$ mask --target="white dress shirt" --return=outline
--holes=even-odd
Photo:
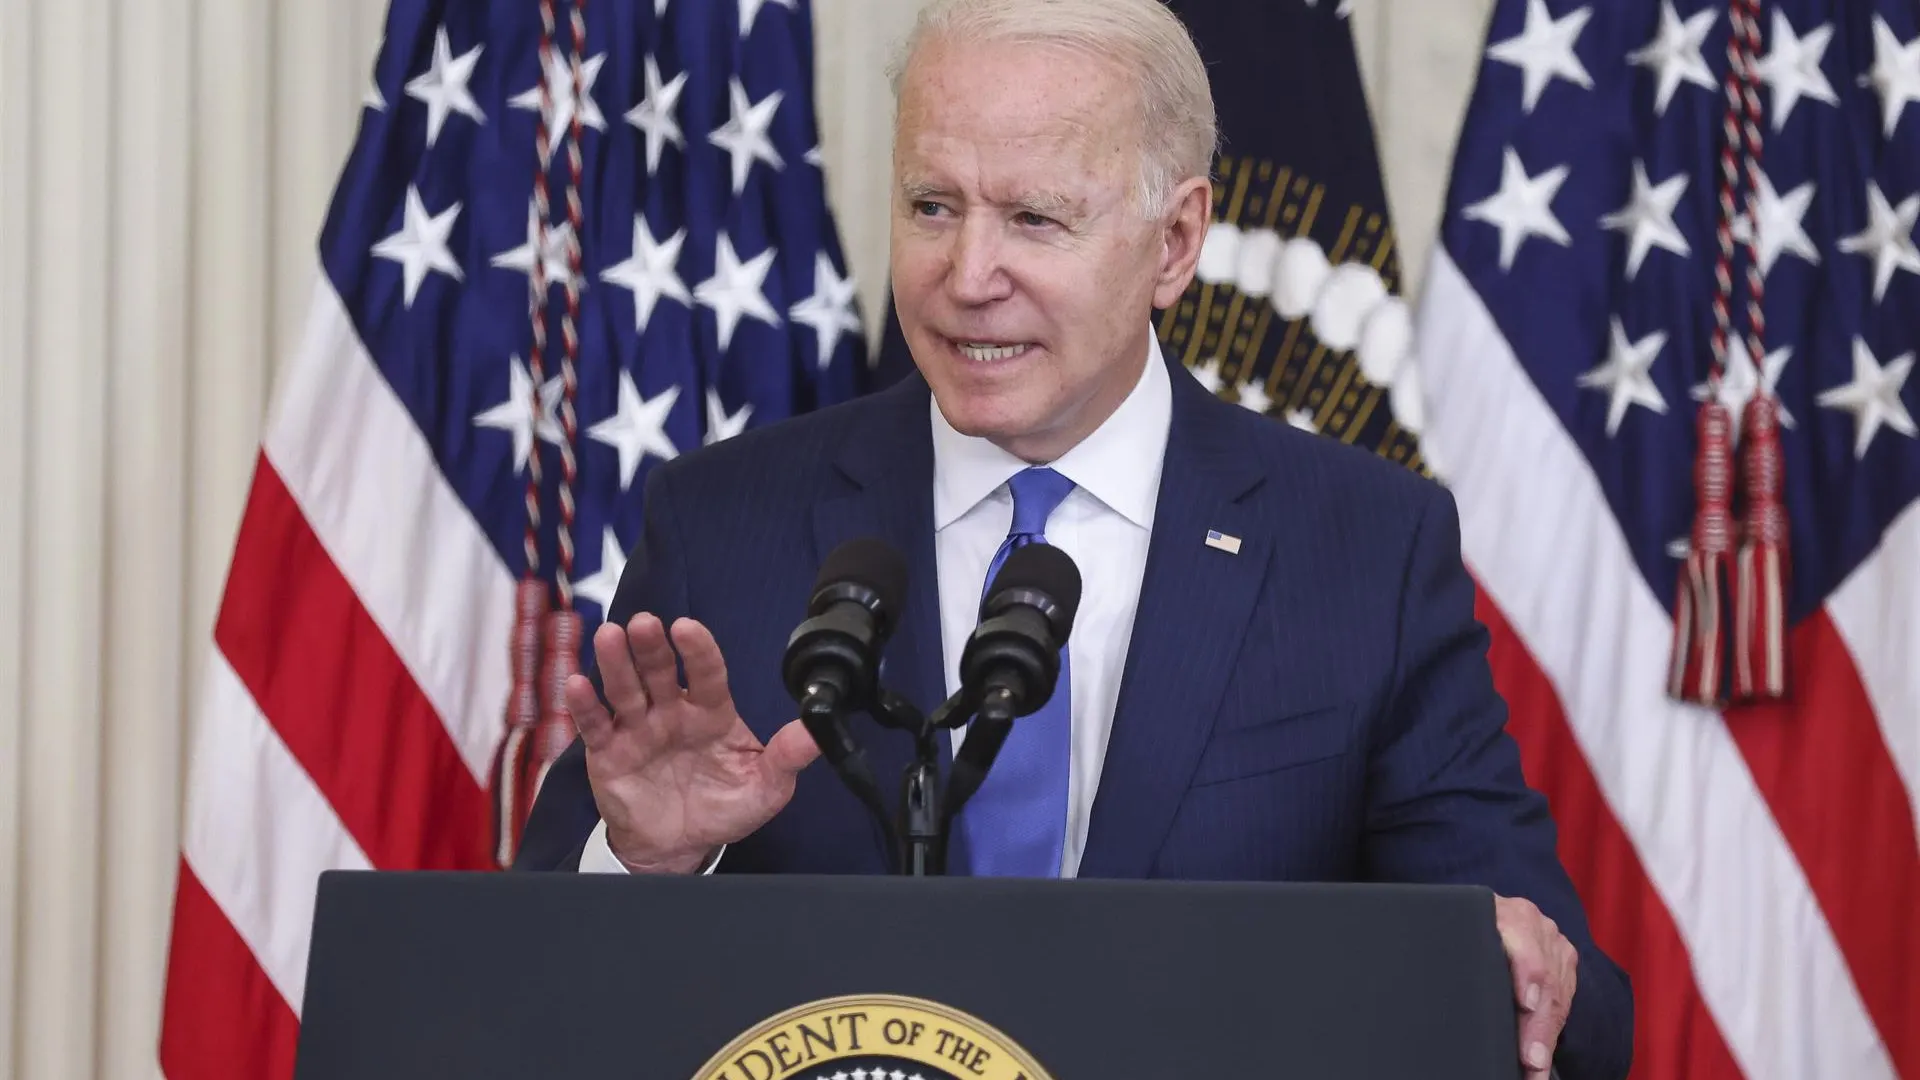
[[[1149,354],[1139,381],[1115,412],[1089,436],[1049,466],[1076,485],[1044,525],[1047,540],[1073,559],[1082,577],[1082,597],[1069,642],[1072,741],[1068,809],[1061,876],[1073,877],[1081,860],[1128,651],[1148,550],[1171,418],[1171,383],[1158,340],[1148,327]],[[987,571],[1012,525],[1012,500],[1007,481],[1031,464],[983,439],[960,434],[947,421],[935,402],[930,408],[934,472],[933,509],[946,693],[958,692],[960,655],[975,626]],[[611,852],[602,821],[589,837],[580,864],[581,872],[625,872]],[[965,732],[955,731],[952,745],[959,747]]]

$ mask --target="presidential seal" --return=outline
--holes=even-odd
[[[811,1002],[770,1019],[739,1037],[705,1063],[692,1080],[1052,1080],[1029,1055],[1000,1032],[980,1020],[934,1002],[892,995],[856,995]]]

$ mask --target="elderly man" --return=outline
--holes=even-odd
[[[1209,218],[1215,121],[1206,70],[1183,26],[1154,0],[936,0],[918,21],[899,74],[891,260],[894,300],[921,377],[881,394],[750,433],[656,469],[646,489],[646,529],[595,642],[597,684],[576,676],[567,699],[582,736],[550,772],[523,842],[523,867],[662,873],[741,872],[880,873],[888,862],[864,809],[826,770],[781,681],[781,659],[821,558],[846,538],[880,536],[907,555],[912,575],[906,609],[888,652],[888,682],[927,711],[958,687],[958,662],[997,554],[1014,542],[1051,542],[1074,558],[1087,584],[1059,687],[1050,706],[1020,722],[960,823],[956,872],[1055,876],[1466,882],[1493,888],[1522,1018],[1519,1054],[1531,1075],[1624,1076],[1631,1051],[1631,1002],[1625,977],[1591,941],[1542,799],[1525,785],[1492,682],[1448,493],[1396,465],[1221,403],[1157,349],[1151,311],[1176,303],[1194,273]],[[875,754],[902,738],[862,731]]]

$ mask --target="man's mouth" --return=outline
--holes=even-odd
[[[1002,344],[983,342],[955,342],[957,349],[971,361],[983,363],[1001,362],[1012,359],[1024,354],[1032,348],[1032,343]]]

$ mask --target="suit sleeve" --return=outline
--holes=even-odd
[[[1516,745],[1505,730],[1507,708],[1494,687],[1488,657],[1489,635],[1474,615],[1475,587],[1462,562],[1458,513],[1451,494],[1437,487],[1416,531],[1402,596],[1394,686],[1384,724],[1374,733],[1364,870],[1375,879],[1479,884],[1502,896],[1527,898],[1555,923],[1580,954],[1574,998],[1554,1062],[1564,1080],[1607,1080],[1628,1075],[1633,1043],[1632,996],[1627,976],[1594,944],[1580,899],[1556,854],[1556,830],[1543,796],[1526,785]]]
[[[649,472],[643,491],[644,523],[641,539],[631,551],[606,620],[623,625],[642,611],[656,614],[666,625],[690,613],[683,550],[678,539],[670,487],[671,465],[662,465]],[[588,781],[584,743],[577,737],[550,767],[529,815],[513,870],[578,871],[585,844],[601,818]],[[588,650],[586,673],[604,702],[601,676]]]

